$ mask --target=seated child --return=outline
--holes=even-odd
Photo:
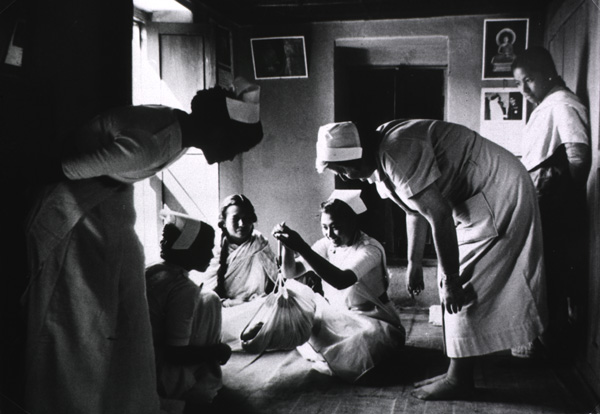
[[[202,407],[212,402],[222,385],[221,365],[227,362],[231,353],[230,348],[221,342],[221,309],[219,297],[211,290],[197,286],[188,276],[190,270],[205,270],[213,256],[212,250],[214,246],[214,229],[206,223],[180,217],[171,217],[169,222],[164,226],[161,243],[161,257],[163,261],[149,266],[146,270],[147,295],[154,341],[158,391],[163,407],[174,400],[181,400],[180,409],[185,404],[186,410]]]

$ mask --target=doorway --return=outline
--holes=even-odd
[[[339,86],[343,87],[344,104],[336,114],[338,120],[352,120],[360,128],[371,130],[388,121],[401,118],[444,119],[445,107],[445,67],[415,66],[357,66],[347,68],[343,78],[345,82]],[[335,189],[362,189],[362,197],[368,209],[360,218],[361,230],[383,243],[389,262],[404,263],[407,259],[406,215],[403,210],[397,206],[390,200],[380,198],[374,185],[355,180],[345,182],[335,177]],[[430,260],[436,257],[430,233],[425,248],[425,259]]]
[[[187,23],[164,23],[133,21],[132,65],[133,103],[137,105],[158,104],[180,109],[187,112],[191,110],[190,103],[197,91],[211,87],[215,85],[213,50],[207,26]],[[191,215],[216,226],[219,208],[219,169],[217,164],[209,165],[200,150],[191,147],[181,158],[156,175],[135,184],[134,200],[137,217],[135,229],[144,247],[147,265],[160,258],[160,242],[162,226],[160,211],[165,208]]]

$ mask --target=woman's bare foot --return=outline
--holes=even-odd
[[[413,385],[415,388],[419,388],[437,381],[446,377],[446,373],[430,378],[420,381],[414,383]]]
[[[467,399],[473,395],[474,387],[472,386],[456,384],[445,377],[414,390],[410,395],[423,400],[454,400]]]

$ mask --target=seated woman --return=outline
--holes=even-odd
[[[214,245],[214,229],[206,223],[177,217],[164,226],[161,247],[162,262],[151,265],[146,270],[146,282],[147,296],[154,343],[158,392],[164,409],[167,403],[171,413],[175,406],[180,410],[185,406],[185,410],[196,409],[211,403],[222,385],[222,375],[220,366],[227,361],[231,353],[230,348],[221,342],[221,308],[219,298],[213,291],[199,287],[188,277],[190,269],[205,270],[211,258]]]
[[[222,232],[221,243],[208,269],[196,278],[197,282],[217,292],[221,298],[223,306],[223,339],[235,349],[239,349],[239,337],[244,327],[240,324],[246,319],[241,317],[255,307],[247,303],[265,296],[273,287],[273,281],[277,274],[277,268],[275,256],[269,245],[268,240],[259,232],[254,229],[257,218],[254,207],[248,198],[240,194],[229,195],[223,202],[219,218],[218,225]],[[244,304],[248,306],[238,307]],[[238,309],[227,309],[234,307]]]
[[[332,372],[346,381],[355,382],[380,363],[399,352],[405,344],[405,332],[397,312],[387,294],[389,281],[384,250],[380,243],[359,230],[357,223],[357,215],[366,210],[357,191],[336,190],[330,199],[321,205],[321,224],[324,237],[310,247],[299,234],[282,223],[274,228],[273,236],[283,244],[283,274],[289,278],[298,277],[311,270],[323,280],[324,297],[317,294],[317,318],[309,343],[323,358]],[[299,256],[296,261],[294,250]]]

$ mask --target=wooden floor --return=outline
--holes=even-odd
[[[236,352],[223,368],[224,386],[211,409],[202,413],[263,414],[439,414],[445,413],[526,414],[586,414],[595,413],[594,404],[579,377],[566,365],[558,366],[546,360],[529,360],[512,357],[508,351],[482,357],[476,362],[475,373],[476,396],[470,401],[423,401],[410,396],[415,382],[445,373],[449,361],[444,357],[441,327],[429,323],[428,301],[436,300],[436,293],[432,292],[429,298],[407,299],[400,278],[393,278],[392,299],[401,310],[402,322],[407,331],[407,345],[400,357],[386,365],[368,384],[358,385],[345,383],[336,378],[319,373],[295,351],[268,353],[252,364],[253,356]],[[425,279],[431,279],[435,270],[431,270]]]
[[[433,402],[422,401],[411,396],[413,383],[445,372],[448,362],[442,351],[441,328],[428,324],[428,312],[420,309],[405,309],[401,315],[408,334],[407,346],[403,354],[397,361],[393,361],[367,385],[352,385],[316,372],[293,351],[289,353],[272,353],[249,365],[252,357],[236,353],[224,368],[224,388],[210,411],[216,413],[263,414],[351,414],[401,414],[474,413],[497,414],[543,414],[592,413],[594,409],[587,401],[578,377],[565,367],[552,366],[548,361],[518,359],[505,352],[483,357],[476,363],[475,378],[477,390],[475,398],[469,401]]]

